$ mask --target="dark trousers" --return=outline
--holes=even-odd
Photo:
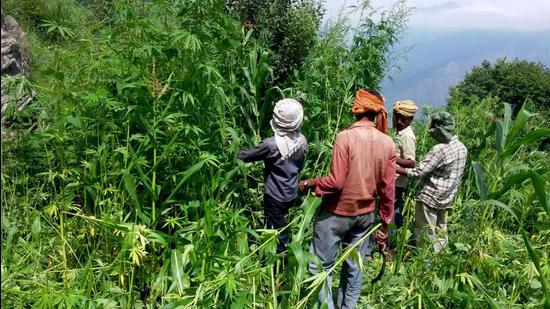
[[[328,211],[322,206],[315,220],[313,228],[313,240],[309,251],[313,253],[320,259],[323,269],[319,270],[314,262],[309,262],[309,269],[312,274],[317,274],[321,271],[327,271],[333,267],[337,258],[340,247],[343,251],[347,247],[353,245],[364,237],[368,233],[374,222],[374,213],[369,213],[351,217],[342,216],[334,214]],[[332,294],[332,275],[328,276],[323,286],[319,292],[319,304],[327,303],[329,309],[338,308],[342,309],[349,308],[355,308],[360,295],[363,280],[361,268],[356,259],[349,257],[343,263],[341,268],[339,289],[336,307],[334,304]],[[365,256],[366,252],[369,248],[368,243],[369,236],[362,244],[358,244],[356,249],[362,257]]]
[[[406,187],[396,187],[395,190],[394,216],[392,221],[396,226],[397,230],[403,226],[403,214],[404,200],[403,196],[406,191]],[[397,247],[397,231],[391,229],[390,234],[390,239],[389,244],[392,249]]]
[[[281,202],[275,199],[268,194],[264,194],[264,200],[263,205],[265,218],[265,222],[266,228],[271,229],[280,229],[286,226],[286,216],[290,208],[295,205],[296,199],[286,202]],[[277,254],[286,250],[288,239],[288,234],[287,229],[279,234],[278,238],[277,249]]]
[[[407,188],[403,187],[396,187],[395,190],[395,195],[394,216],[394,222],[397,227],[397,228],[401,228],[403,225],[403,220],[404,194]]]

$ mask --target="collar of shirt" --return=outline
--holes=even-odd
[[[412,132],[412,129],[410,125],[408,127],[402,130],[398,131],[397,132],[398,135],[402,136],[410,132],[411,130]]]
[[[438,144],[449,145],[453,142],[457,141],[458,139],[459,138],[455,135],[453,135],[453,137],[447,142],[438,143]]]
[[[375,123],[366,118],[360,119],[362,120],[357,121],[349,127],[350,129],[358,127],[375,127]]]

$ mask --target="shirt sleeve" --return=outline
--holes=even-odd
[[[407,176],[412,177],[422,177],[433,171],[440,163],[442,159],[441,152],[434,147],[430,151],[426,156],[422,162],[416,167],[411,169],[406,169]]]
[[[403,158],[407,160],[415,160],[416,148],[416,143],[415,139],[411,136],[404,136],[402,140]]]
[[[270,148],[268,144],[264,138],[258,145],[257,144],[254,148],[246,150],[239,150],[237,154],[237,158],[240,160],[244,161],[246,163],[264,160],[267,158],[270,152]]]
[[[308,145],[307,140],[305,137],[306,136],[301,135],[301,137],[303,140],[304,157],[298,164],[298,173],[301,173],[302,169],[303,170],[305,162],[305,156],[307,153],[308,149]]]
[[[331,168],[329,176],[320,178],[316,180],[316,189],[315,191],[317,195],[323,195],[339,193],[342,189],[348,173],[349,163],[348,152],[341,135],[337,135],[333,150]]]
[[[383,173],[379,190],[380,194],[379,214],[381,221],[387,225],[391,222],[394,213],[395,193],[395,184],[396,162],[396,153],[395,148],[391,147],[389,150],[389,157],[384,167]]]

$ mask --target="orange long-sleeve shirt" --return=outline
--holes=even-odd
[[[331,169],[329,176],[316,179],[316,194],[323,196],[323,204],[329,212],[344,216],[355,216],[375,211],[375,198],[380,195],[379,214],[381,219],[384,223],[389,224],[394,213],[396,156],[395,145],[391,138],[376,129],[373,122],[365,118],[338,134],[334,144]]]

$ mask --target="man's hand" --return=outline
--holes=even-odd
[[[299,182],[299,189],[302,193],[306,193],[309,190],[316,187],[316,179],[306,179],[308,180],[303,180]]]
[[[406,168],[400,167],[402,166],[397,165],[396,168],[396,170],[397,174],[404,175],[406,175]]]
[[[388,236],[388,232],[387,227],[381,227],[380,229],[376,230],[375,235],[375,241],[379,247],[382,252],[386,251],[387,245]]]

